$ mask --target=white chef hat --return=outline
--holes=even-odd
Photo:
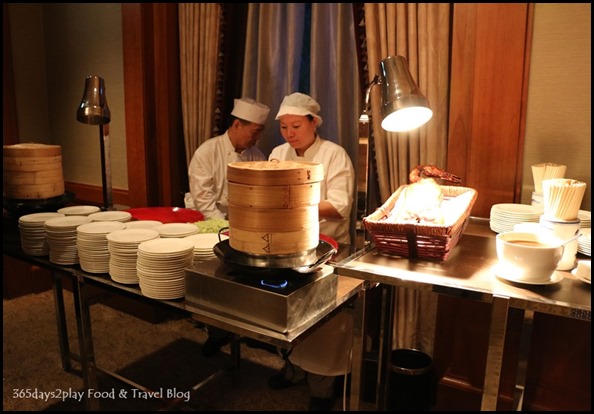
[[[268,115],[270,111],[269,107],[250,98],[234,99],[234,107],[231,115],[241,119],[247,121],[261,125],[265,124]]]
[[[278,112],[275,118],[277,120],[284,115],[298,115],[305,116],[310,115],[317,119],[317,126],[321,125],[323,121],[321,117],[318,113],[320,110],[320,105],[313,99],[309,96],[298,92],[287,96],[283,99]]]

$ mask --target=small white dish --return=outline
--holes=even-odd
[[[126,211],[99,211],[101,212],[92,213],[88,215],[93,221],[115,221],[126,222],[130,221],[131,217],[132,217],[130,213]]]
[[[572,276],[573,275],[579,280],[585,283],[590,284],[591,284],[591,279],[581,277],[577,275],[577,268],[571,271]]]
[[[550,285],[558,283],[563,280],[563,275],[559,272],[555,271],[548,280],[540,281],[532,281],[520,280],[514,277],[506,276],[506,271],[499,266],[495,270],[495,275],[499,278],[512,282],[520,284],[533,285]]]
[[[67,216],[70,215],[89,215],[93,213],[100,212],[101,208],[97,206],[87,205],[82,205],[78,206],[71,206],[62,208],[56,211]]]

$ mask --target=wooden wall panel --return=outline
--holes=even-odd
[[[183,206],[182,188],[187,188],[187,172],[185,161],[181,112],[177,3],[122,3],[122,10],[126,120],[126,129],[129,187],[129,202],[131,207],[157,206]]]
[[[489,324],[491,313],[491,305],[468,299],[444,296],[440,298],[437,314],[435,339],[433,359],[436,373],[440,379],[438,389],[436,410],[480,410],[482,397],[489,336]],[[518,364],[518,357],[523,311],[512,308],[508,314],[508,323],[507,327],[498,405],[498,410],[508,410],[512,407],[516,368]]]
[[[520,203],[526,106],[533,10],[534,5],[526,3],[502,4],[456,4],[454,10],[452,45],[452,68],[448,157],[448,170],[463,177],[465,185],[477,189],[479,195],[471,214],[488,218],[492,204],[507,202]],[[591,410],[591,323],[536,313],[533,322],[523,409],[528,411],[559,410]],[[434,354],[434,362],[441,379],[436,410],[466,409],[479,411],[481,398],[489,320],[488,306],[459,299],[439,297]],[[523,312],[511,309],[509,317],[498,404],[498,410],[511,410],[518,361],[517,354]]]
[[[8,7],[7,3],[3,3],[3,145],[13,145],[19,143],[18,124],[16,109],[15,87],[14,83],[12,51],[9,18]]]
[[[453,29],[449,141],[448,146],[448,170],[464,178],[464,185],[478,190],[478,197],[472,212],[474,216],[489,217],[491,205],[498,203],[519,201],[521,189],[519,185],[522,171],[523,127],[525,108],[525,92],[527,56],[526,49],[529,8],[528,3],[506,4],[456,4],[454,8],[454,25]]]
[[[591,411],[591,322],[565,318],[557,316],[538,313],[534,315],[532,340],[530,346],[524,405],[525,410],[538,411],[548,410],[561,411]],[[590,289],[585,283],[581,288]]]
[[[144,23],[142,13],[142,5],[138,3],[122,3],[122,29],[124,60],[124,75],[126,118],[127,161],[129,184],[129,202],[131,207],[141,207],[150,205],[149,188],[149,178],[147,173],[149,158],[148,148],[146,138],[148,131],[147,119],[153,115],[149,112],[146,68],[144,62],[146,51],[144,41]]]

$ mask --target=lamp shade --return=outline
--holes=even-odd
[[[382,105],[381,110],[382,120],[381,124],[382,128],[388,131],[398,132],[411,130],[420,127],[431,119],[432,115],[432,111],[426,98],[419,90],[408,68],[407,62],[405,58],[401,56],[391,56],[384,59],[380,62],[380,76],[379,83],[381,87],[381,95]]]
[[[86,76],[85,87],[80,105],[77,111],[77,120],[82,123],[93,125],[103,125],[110,122],[110,111],[107,103],[105,91],[105,83],[102,77],[96,76]]]

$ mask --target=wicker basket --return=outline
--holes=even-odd
[[[394,223],[385,221],[406,185],[398,188],[383,205],[373,213],[363,219],[364,226],[370,234],[377,249],[387,253],[405,257],[429,259],[442,261],[446,260],[458,242],[467,225],[471,210],[477,197],[477,191],[471,188],[452,186],[441,186],[444,196],[442,207],[446,221],[443,225],[406,223]]]

